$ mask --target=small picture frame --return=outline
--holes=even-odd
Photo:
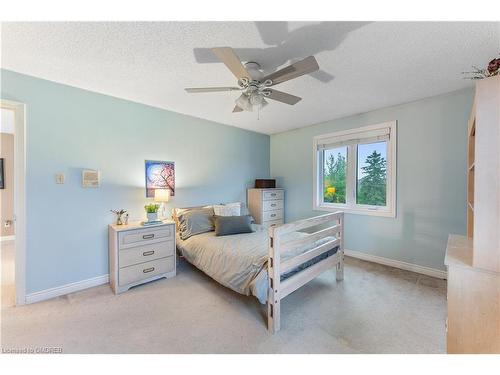
[[[5,189],[5,182],[4,165],[4,158],[0,158],[0,189]]]
[[[82,170],[82,187],[87,188],[96,188],[100,187],[100,171],[98,170],[97,170],[86,169]]]

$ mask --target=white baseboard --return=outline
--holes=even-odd
[[[15,235],[10,235],[12,236],[0,236],[0,242],[9,241],[14,241],[15,239]]]
[[[109,282],[109,275],[107,274],[105,275],[99,276],[92,278],[68,284],[58,287],[48,289],[32,293],[26,295],[26,303],[28,304],[37,302],[53,298],[86,289],[100,285],[105,284]]]
[[[382,257],[360,252],[358,251],[344,249],[345,255],[351,257],[367,261],[389,266],[425,275],[442,279],[447,279],[447,272],[445,271],[409,263]]]
[[[64,285],[32,293],[26,295],[26,303],[28,304],[42,301],[101,285],[109,282],[109,274],[104,275]],[[432,268],[413,264],[373,255],[364,253],[357,251],[345,249],[344,252],[346,256],[389,266],[418,273],[442,279],[446,279],[447,275],[446,271],[439,270]]]

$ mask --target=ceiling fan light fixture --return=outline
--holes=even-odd
[[[235,102],[237,106],[241,108],[246,111],[253,111],[253,106],[248,96],[244,94],[242,94]]]
[[[262,95],[258,92],[255,92],[251,94],[249,99],[250,103],[251,104],[255,106],[260,106],[262,103],[264,99]]]

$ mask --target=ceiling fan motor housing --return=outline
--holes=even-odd
[[[252,61],[249,61],[244,64],[245,67],[248,72],[251,76],[249,78],[256,81],[260,81],[263,76],[263,72],[260,64],[256,62]]]

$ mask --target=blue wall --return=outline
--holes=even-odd
[[[245,189],[251,186],[255,178],[273,175],[286,190],[286,221],[313,216],[322,212],[312,210],[312,137],[319,134],[394,120],[398,120],[397,218],[386,218],[346,214],[346,248],[411,263],[442,269],[447,233],[465,233],[466,215],[466,129],[473,96],[472,90],[466,90],[319,124],[271,136],[259,134],[11,72],[2,69],[1,98],[27,103],[27,294],[106,274],[108,270],[107,249],[107,226],[113,219],[110,209],[127,208],[133,218],[143,218],[143,205],[146,201],[144,187],[144,159],[171,160],[176,162],[176,195],[168,207],[245,200]],[[102,185],[99,189],[82,189],[80,172],[84,168],[101,169]],[[54,173],[66,173],[66,184],[55,185]]]
[[[245,201],[246,188],[252,186],[254,178],[269,177],[269,136],[255,133],[71,87],[7,71],[2,69],[1,98],[27,103],[27,119],[27,294],[102,275],[108,274],[107,225],[114,220],[109,209],[126,208],[131,212],[131,218],[142,219],[145,199],[144,180],[144,159],[176,161],[176,194],[169,207],[233,201]],[[83,168],[101,169],[102,185],[96,189],[81,188],[81,172]],[[66,173],[66,184],[56,185],[54,174],[60,172]]]
[[[286,190],[286,221],[318,215],[323,212],[312,210],[313,182],[312,138],[316,135],[394,120],[398,121],[397,184],[397,218],[389,218],[346,214],[346,248],[370,254],[444,270],[444,255],[448,233],[464,234],[466,229],[466,146],[467,124],[473,100],[473,90],[462,90],[453,93],[331,121],[271,136],[271,175],[276,178]]]

